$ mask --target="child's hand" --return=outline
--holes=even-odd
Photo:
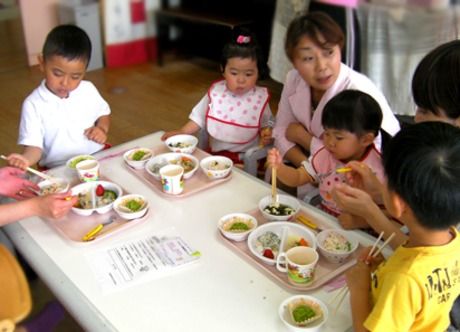
[[[373,201],[371,196],[366,192],[360,189],[354,188],[346,184],[338,183],[333,188],[331,191],[331,195],[339,208],[351,214],[365,218],[372,217],[372,206],[376,204]]]
[[[281,156],[279,152],[276,148],[273,148],[269,150],[267,158],[267,162],[270,168],[277,168],[281,165],[283,161]]]
[[[87,128],[84,132],[84,134],[88,139],[100,144],[104,144],[107,140],[107,133],[101,128],[97,126],[92,126],[94,127]]]
[[[371,280],[371,267],[362,261],[358,261],[355,265],[346,272],[346,277],[347,285],[351,293],[360,292],[367,292],[370,290]]]
[[[21,169],[24,170],[29,167],[30,167],[30,163],[28,159],[22,155],[21,154],[13,153],[8,156],[7,157],[7,161],[10,166],[16,167]]]
[[[380,253],[375,257],[370,256],[369,254],[372,247],[366,247],[360,251],[358,257],[358,261],[364,262],[366,264],[370,266],[372,272],[373,271],[374,271],[380,263],[381,263],[385,260],[384,256]],[[374,249],[374,253],[376,250],[378,249]]]
[[[341,226],[345,229],[349,230],[362,228],[366,228],[370,227],[369,225],[364,218],[357,216],[345,212],[340,214],[337,218]]]
[[[377,202],[381,201],[381,189],[382,185],[377,177],[370,167],[365,164],[361,162],[355,161],[350,161],[346,166],[351,168],[353,172],[349,172],[345,174],[347,181],[351,186],[364,190],[370,194]]]
[[[168,138],[176,135],[182,134],[183,133],[179,130],[172,130],[174,131],[169,131],[164,133],[161,138],[162,141],[164,141]]]
[[[266,128],[262,128],[260,132],[260,138],[259,145],[263,147],[269,145],[273,143],[272,132],[272,128],[270,127],[264,127]]]
[[[18,168],[8,167],[0,168],[0,181],[2,184],[0,187],[0,195],[7,196],[19,200],[36,196],[36,193],[32,190],[39,190],[39,188],[36,184],[21,177],[24,175],[24,171]]]

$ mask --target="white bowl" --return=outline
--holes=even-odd
[[[218,222],[218,227],[220,231],[223,235],[229,239],[237,242],[246,240],[248,236],[257,226],[257,219],[249,214],[241,213],[233,213],[223,216]],[[232,230],[231,226],[237,222],[242,222],[248,226],[248,230]]]
[[[265,197],[260,200],[258,205],[259,209],[265,218],[270,221],[284,221],[291,220],[298,212],[300,208],[300,204],[298,200],[294,197],[289,195],[283,195],[279,194],[278,197],[278,201],[281,207],[284,205],[291,207],[294,211],[292,214],[286,215],[277,215],[269,213],[263,209],[272,204],[272,196],[270,195]]]
[[[351,232],[339,229],[328,229],[324,230],[317,235],[317,242],[319,251],[326,260],[332,263],[336,263],[337,264],[342,263],[350,257],[356,250],[359,244],[358,240],[355,238]],[[328,238],[333,241],[328,241],[331,246],[325,246],[325,242]],[[335,244],[336,249],[332,248]],[[338,243],[335,239],[339,240]]]
[[[133,168],[137,169],[141,169],[144,168],[145,164],[153,157],[153,151],[147,148],[136,148],[128,151],[123,154],[123,157],[126,163]],[[135,155],[138,155],[143,152],[144,154],[141,159],[137,160],[133,159],[138,157]]]
[[[210,156],[205,158],[200,161],[200,166],[202,170],[207,176],[210,179],[216,179],[225,178],[231,172],[233,165],[232,159],[222,156]]]
[[[106,190],[110,190],[115,192],[116,196],[114,200],[119,197],[123,193],[121,187],[114,183],[106,181],[94,181],[92,182],[85,182],[73,187],[71,190],[73,195],[82,195],[87,194],[88,202],[88,207],[86,208],[76,206],[72,207],[72,211],[80,215],[88,216],[95,212],[102,214],[110,211],[114,201],[97,206],[93,205],[97,199],[96,188],[100,185]],[[79,201],[80,204],[80,198]]]
[[[61,178],[50,178],[52,179],[42,181],[37,184],[40,189],[39,194],[40,195],[46,195],[50,194],[66,192],[68,191],[70,186],[69,182],[65,179]]]
[[[113,203],[113,208],[118,215],[122,218],[128,220],[140,218],[146,214],[148,207],[148,202],[144,196],[137,194],[129,194],[127,195],[119,196]],[[139,204],[134,210],[130,206],[133,201]]]
[[[321,328],[328,319],[328,310],[326,305],[320,300],[312,296],[304,295],[294,295],[284,300],[279,307],[278,313],[280,318],[288,329],[293,332],[315,332],[320,331]],[[322,313],[322,317],[315,320],[308,324],[304,326],[300,326],[296,324],[290,312],[289,305],[292,304],[297,303],[300,301],[304,301],[316,304],[320,309]]]
[[[186,159],[191,160],[194,166],[193,168],[188,170],[184,168],[184,179],[189,179],[195,173],[199,166],[199,162],[197,158],[189,154],[181,153],[174,153],[166,153],[157,155],[152,158],[145,164],[145,168],[147,172],[155,178],[155,179],[160,180],[159,170],[160,168],[169,164],[178,164],[182,166],[184,165],[178,161]]]
[[[181,134],[179,135],[172,136],[165,140],[165,144],[172,152],[192,154],[195,150],[198,143],[198,140],[194,135]]]
[[[281,221],[281,222],[263,224],[250,233],[247,240],[247,244],[252,254],[265,263],[270,265],[274,265],[276,261],[276,257],[280,251],[273,250],[274,255],[273,259],[265,257],[263,253],[266,248],[262,245],[258,239],[262,235],[271,232],[278,236],[280,240],[280,246],[285,251],[295,246],[298,241],[302,238],[314,249],[316,249],[316,241],[315,234],[304,226],[290,222],[285,222]],[[285,232],[285,237],[283,240],[283,235]]]
[[[86,160],[94,160],[95,158],[94,156],[90,155],[78,155],[72,158],[67,161],[66,166],[71,169],[76,169],[76,165],[81,161]]]

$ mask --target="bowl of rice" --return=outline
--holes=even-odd
[[[358,240],[355,238],[351,232],[339,229],[328,229],[324,230],[317,235],[317,244],[320,254],[328,261],[335,264],[339,264],[345,262],[356,250],[359,244]]]

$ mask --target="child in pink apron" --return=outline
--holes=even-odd
[[[256,85],[258,78],[265,72],[266,65],[262,59],[259,47],[252,35],[246,32],[237,35],[228,43],[224,46],[221,63],[221,68],[224,79],[213,83],[207,93],[193,109],[189,117],[189,121],[180,129],[167,132],[163,135],[162,140],[177,134],[194,134],[203,129],[207,130],[209,137],[209,153],[230,157],[236,165],[242,163],[241,154],[258,144],[265,145],[271,143],[271,127],[273,123],[273,117],[268,103],[270,96],[267,89]]]
[[[308,183],[318,184],[322,200],[320,208],[340,219],[346,218],[349,228],[356,228],[367,226],[366,221],[342,213],[333,200],[330,193],[335,184],[345,182],[345,175],[335,170],[345,167],[348,162],[355,160],[361,161],[370,167],[375,173],[379,179],[383,179],[383,169],[380,152],[375,148],[374,139],[380,132],[384,138],[390,135],[381,130],[382,113],[378,104],[369,94],[356,90],[344,90],[331,99],[325,107],[322,116],[322,125],[325,129],[323,136],[323,142],[324,146],[319,149],[297,169],[283,164],[281,155],[277,149],[273,149],[269,152],[268,159],[269,166],[277,168],[277,178],[287,185],[296,187]]]

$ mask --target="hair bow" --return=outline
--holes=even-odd
[[[239,35],[237,38],[236,42],[239,44],[245,44],[250,43],[251,39],[251,37],[249,36]]]

